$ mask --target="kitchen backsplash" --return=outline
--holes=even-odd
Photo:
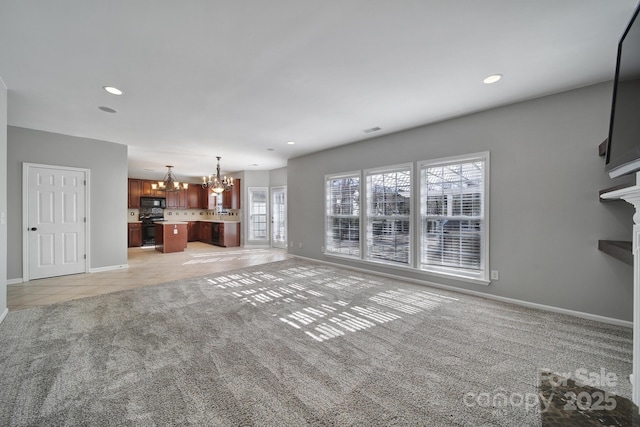
[[[241,209],[229,209],[226,214],[219,214],[214,210],[186,209],[188,210],[180,209],[164,209],[164,215],[165,219],[190,221],[207,220],[217,220],[240,221],[241,217]],[[128,209],[128,221],[139,221],[139,209]]]

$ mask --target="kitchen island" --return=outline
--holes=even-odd
[[[181,252],[184,251],[187,246],[187,222],[181,221],[157,221],[155,224],[155,249],[163,253]]]
[[[233,247],[240,246],[240,222],[236,221],[218,220],[201,220],[201,241],[218,246],[227,247]]]

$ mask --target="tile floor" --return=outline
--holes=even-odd
[[[10,311],[40,306],[122,290],[157,284],[184,278],[202,276],[211,273],[236,269],[286,259],[290,257],[284,249],[272,249],[223,248],[199,242],[190,242],[184,252],[162,254],[152,248],[128,248],[128,268],[96,273],[80,274],[41,279],[8,286],[7,294],[8,300],[8,307]]]

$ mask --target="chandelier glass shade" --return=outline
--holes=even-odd
[[[203,177],[203,181],[202,188],[211,188],[212,191],[219,194],[225,191],[230,191],[233,187],[234,183],[232,177],[228,178],[225,176],[221,179],[220,170],[220,161],[221,157],[217,156],[216,176],[211,175],[207,178],[208,177]]]
[[[168,170],[163,180],[158,182],[151,185],[153,190],[158,190],[168,192],[179,191],[188,189],[188,183],[182,183],[178,181],[172,171],[173,166],[167,165]]]

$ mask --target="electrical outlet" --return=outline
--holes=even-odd
[[[492,270],[491,273],[491,280],[499,280],[499,271],[497,270]]]
[[[324,246],[321,246],[321,253],[324,253]]]
[[[301,248],[302,248],[302,243],[300,242],[298,247]]]

